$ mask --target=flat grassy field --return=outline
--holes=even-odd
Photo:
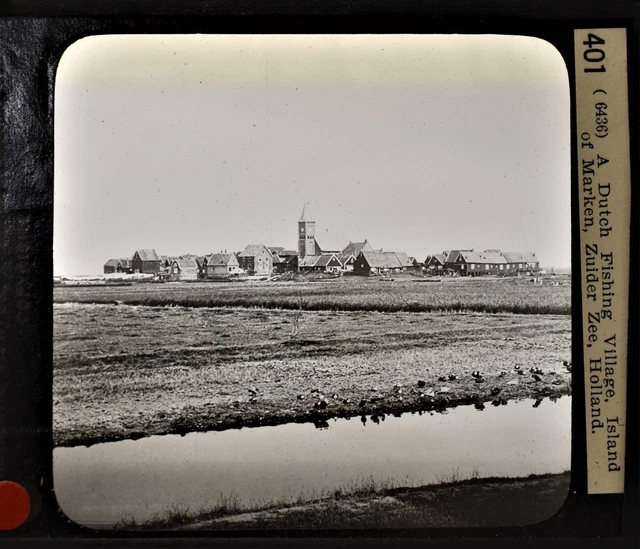
[[[300,421],[321,421],[334,417],[425,410],[475,402],[477,406],[498,405],[503,399],[565,395],[571,393],[571,379],[562,361],[571,359],[570,315],[487,313],[399,312],[288,309],[280,308],[149,306],[113,305],[115,301],[175,299],[186,292],[191,299],[204,298],[210,285],[232,296],[248,289],[227,285],[176,284],[174,291],[170,285],[144,285],[122,288],[57,288],[54,309],[54,435],[56,445],[68,446],[160,434],[178,433]],[[322,299],[348,299],[348,295],[328,292],[329,283],[317,283]],[[470,373],[482,371],[483,383],[477,383]],[[438,283],[405,283],[410,286],[435,287]],[[374,298],[383,303],[390,297],[379,291]],[[493,287],[513,288],[509,282],[499,281]],[[543,369],[536,381],[529,368]],[[246,299],[260,299],[258,291]],[[101,300],[110,304],[86,304]],[[85,303],[59,303],[71,300]]]
[[[55,286],[53,302],[112,303],[116,301],[136,305],[163,306],[176,305],[194,307],[252,307],[276,309],[400,312],[465,312],[539,314],[571,314],[571,289],[568,275],[560,275],[545,279],[543,285],[535,285],[527,278],[444,278],[433,281],[427,278],[402,274],[391,280],[351,276],[326,279],[304,277],[288,282],[263,282],[139,283],[128,286]]]

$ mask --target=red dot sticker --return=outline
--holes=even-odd
[[[19,527],[26,521],[30,513],[31,507],[31,503],[29,495],[25,489],[19,484],[11,481],[0,481],[0,530],[12,530]]]

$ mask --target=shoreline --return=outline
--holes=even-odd
[[[306,423],[313,424],[318,428],[329,427],[328,421],[334,419],[357,418],[367,417],[373,421],[388,415],[400,415],[409,413],[444,413],[459,406],[475,406],[479,411],[488,406],[507,406],[510,401],[514,402],[526,399],[534,399],[540,402],[546,398],[555,399],[566,396],[571,396],[571,385],[560,388],[544,386],[509,398],[492,398],[488,395],[481,396],[476,393],[452,398],[446,395],[439,395],[426,401],[418,396],[418,402],[376,402],[360,407],[342,407],[338,410],[309,410],[294,414],[280,413],[268,414],[260,409],[247,411],[234,410],[234,414],[228,414],[222,421],[214,414],[210,417],[187,416],[181,415],[168,422],[163,422],[145,430],[133,427],[123,432],[98,432],[90,434],[82,434],[66,431],[54,433],[54,448],[70,448],[80,446],[89,447],[98,444],[140,439],[155,436],[179,435],[184,436],[191,433],[223,431],[227,430]]]
[[[196,511],[178,506],[168,509],[164,516],[156,516],[139,523],[131,519],[123,519],[111,528],[117,531],[148,531],[152,530],[183,531],[274,529],[389,528],[419,528],[509,526],[525,526],[546,520],[559,511],[569,496],[570,471],[521,477],[494,477],[457,479],[455,473],[441,482],[419,486],[397,487],[371,481],[350,491],[337,490],[331,494],[306,500],[270,503],[252,508],[242,508],[232,499],[223,499],[216,505]]]

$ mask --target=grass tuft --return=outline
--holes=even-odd
[[[158,307],[231,307],[309,311],[417,312],[547,314],[571,314],[571,290],[569,284],[562,286],[533,286],[527,279],[448,280],[438,284],[411,284],[411,280],[401,280],[390,284],[381,284],[378,280],[359,277],[347,277],[320,284],[299,282],[247,284],[243,283],[232,283],[221,285],[213,283],[164,285],[140,284],[127,287],[55,287],[53,300],[58,303],[71,302],[111,304],[118,300],[125,304]],[[290,335],[297,335],[298,327],[295,317]]]
[[[140,523],[128,515],[113,527],[117,530],[166,530],[195,525],[196,529],[272,528],[385,528],[439,526],[477,526],[532,523],[546,518],[556,511],[566,498],[570,477],[568,471],[558,474],[536,475],[521,478],[495,477],[480,479],[478,471],[475,467],[470,475],[463,475],[457,468],[441,476],[437,482],[427,485],[418,485],[408,479],[401,481],[394,479],[377,480],[372,477],[359,477],[346,485],[330,490],[302,492],[297,496],[241,506],[236,496],[222,497],[212,506],[193,513],[186,506],[170,506],[163,515],[157,515]],[[235,515],[235,520],[225,520]]]

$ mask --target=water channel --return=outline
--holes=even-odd
[[[404,414],[400,417],[335,419],[320,428],[311,424],[291,424],[214,432],[159,436],[93,445],[89,447],[56,448],[54,452],[54,487],[59,506],[72,521],[93,527],[109,527],[124,516],[144,520],[172,505],[186,505],[194,511],[216,501],[222,495],[235,494],[242,503],[250,504],[348,486],[359,478],[394,479],[403,485],[420,485],[436,482],[455,471],[464,477],[477,471],[480,476],[525,476],[531,474],[561,472],[570,468],[571,438],[571,396],[537,401],[527,399],[495,407],[488,403],[482,412],[471,406],[462,406],[440,413]]]

